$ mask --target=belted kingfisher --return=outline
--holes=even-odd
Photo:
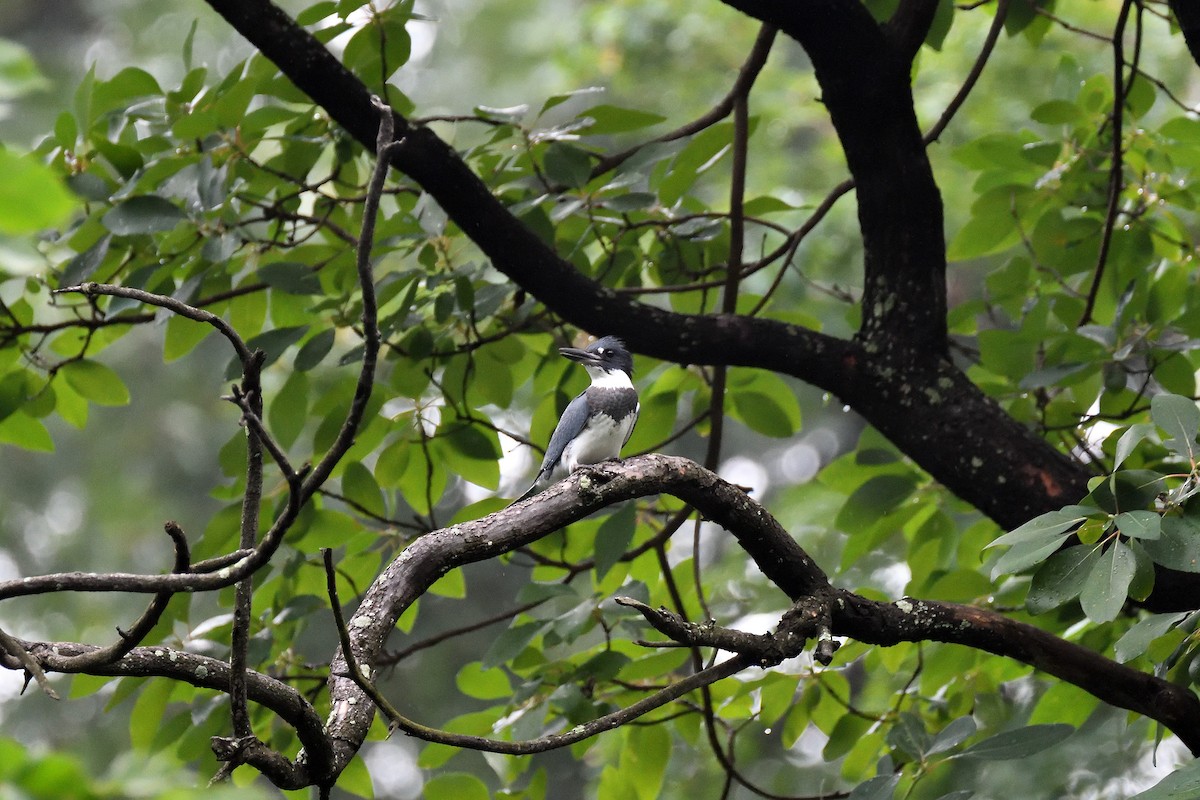
[[[558,349],[561,355],[583,365],[591,378],[591,385],[571,401],[563,413],[552,435],[541,467],[532,485],[516,502],[527,499],[545,486],[556,471],[574,472],[580,465],[593,464],[619,457],[620,450],[630,437],[640,410],[637,393],[632,383],[633,364],[631,355],[621,340],[612,336],[605,336],[592,343],[585,349],[567,347]]]

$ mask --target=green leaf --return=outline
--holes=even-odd
[[[130,715],[130,740],[133,747],[143,751],[148,749],[162,726],[169,696],[173,688],[170,681],[151,681],[142,685]]]
[[[967,748],[954,757],[974,758],[984,760],[1011,760],[1025,758],[1044,751],[1068,738],[1074,731],[1073,726],[1062,724],[1047,724],[1030,726],[1003,732],[987,738]]]
[[[901,775],[896,773],[874,777],[858,785],[848,796],[848,800],[892,800],[895,790],[899,783]]]
[[[1025,606],[1032,614],[1040,614],[1057,607],[1078,596],[1085,584],[1100,554],[1096,547],[1087,545],[1076,545],[1052,554],[1033,575]]]
[[[627,774],[636,776],[635,788],[637,800],[657,800],[661,794],[662,787],[672,749],[671,737],[666,727],[661,725],[635,726],[629,728],[625,747],[621,755],[620,769]]]
[[[11,100],[46,86],[48,81],[40,72],[35,61],[26,48],[16,42],[6,39],[0,39],[0,102]]]
[[[0,234],[15,235],[29,234],[44,229],[63,225],[77,206],[77,200],[65,186],[58,175],[31,157],[18,155],[0,147],[0,173],[4,178],[0,183]]]
[[[1153,433],[1154,426],[1148,423],[1137,423],[1129,427],[1121,436],[1116,445],[1113,466],[1114,473],[1141,442]]]
[[[1155,512],[1144,510],[1137,510],[1118,514],[1114,521],[1117,528],[1123,535],[1133,538],[1148,540],[1159,539],[1161,534],[1161,516]]]
[[[1125,663],[1145,653],[1153,641],[1166,633],[1188,616],[1191,612],[1153,614],[1140,620],[1123,635],[1114,646],[1115,657],[1118,662]]]
[[[130,401],[130,394],[124,383],[114,370],[103,364],[89,359],[83,359],[64,364],[59,371],[68,384],[81,396],[97,405],[114,406],[127,405]]]
[[[0,443],[10,444],[34,452],[52,452],[54,448],[54,443],[43,421],[31,417],[24,413],[15,413],[0,421]]]
[[[308,330],[308,326],[297,326],[271,329],[248,340],[246,344],[250,351],[259,350],[263,351],[264,355],[263,368],[273,363],[291,346],[303,338]],[[226,370],[226,379],[233,380],[241,375],[241,362],[234,356]]]
[[[915,477],[908,475],[884,474],[874,476],[854,490],[838,513],[835,522],[837,528],[851,535],[860,534],[911,496],[916,487]]]
[[[1169,568],[1189,572],[1200,572],[1200,525],[1190,513],[1182,516],[1169,515],[1162,518],[1160,539],[1142,541],[1143,547],[1155,562]]]
[[[336,337],[336,331],[332,328],[327,328],[319,331],[303,344],[299,349],[292,364],[297,370],[304,371],[310,370],[319,364],[330,352]]]
[[[936,735],[932,739],[925,751],[927,756],[947,751],[959,745],[976,732],[977,726],[974,719],[969,716],[962,716],[952,721]]]
[[[585,130],[588,135],[600,135],[627,132],[651,126],[667,119],[658,114],[604,104],[598,104],[582,112],[579,117],[590,117],[594,122]]]
[[[512,688],[504,671],[498,667],[486,669],[476,660],[465,665],[458,673],[456,677],[456,684],[461,692],[470,697],[483,700],[489,700],[510,697],[512,693]]]
[[[267,415],[267,421],[270,432],[283,447],[290,447],[296,440],[306,424],[309,405],[309,382],[305,372],[295,371],[290,373],[284,384],[271,400]]]
[[[613,514],[607,517],[600,526],[595,538],[594,553],[596,579],[600,582],[628,548],[636,529],[636,504],[626,503]]]
[[[1175,452],[1190,462],[1195,462],[1197,458],[1196,436],[1200,428],[1200,410],[1192,399],[1176,395],[1160,394],[1153,397],[1151,401],[1151,417],[1156,425],[1170,436],[1165,444]]]
[[[464,773],[448,773],[435,776],[426,781],[421,790],[421,796],[427,800],[489,800],[490,794],[485,784],[477,777]]]
[[[784,438],[794,435],[799,427],[798,415],[790,413],[788,409],[795,403],[781,402],[782,398],[777,395],[770,395],[755,391],[737,391],[732,394],[733,408],[733,416],[754,431],[771,437]],[[788,396],[794,401],[789,392]]]
[[[353,795],[369,799],[374,797],[373,786],[365,759],[355,758],[350,760],[345,769],[338,775],[337,782],[338,788]]]
[[[920,761],[926,753],[931,741],[923,722],[919,716],[911,712],[901,712],[896,722],[887,733],[886,740],[892,747],[898,749],[915,761]]]
[[[1108,622],[1116,618],[1128,596],[1128,589],[1136,568],[1134,557],[1128,546],[1121,541],[1114,541],[1094,563],[1080,594],[1080,606],[1091,621],[1099,623]]]
[[[474,484],[491,489],[498,488],[500,478],[499,461],[501,454],[498,437],[495,432],[475,425],[452,421],[451,428],[446,435],[435,440],[434,451],[444,459],[446,468],[451,472]]]
[[[373,475],[361,462],[353,461],[346,465],[342,479],[342,492],[347,498],[363,508],[370,513],[381,517],[385,515],[385,507],[382,493]]]
[[[1166,777],[1155,786],[1132,797],[1131,800],[1193,800],[1200,795],[1200,760],[1193,760]]]
[[[214,328],[207,324],[176,315],[172,315],[167,319],[163,345],[163,357],[164,363],[169,363],[178,359],[191,352],[197,345],[214,332]]]
[[[464,599],[467,595],[467,588],[465,576],[461,569],[451,569],[431,585],[428,591],[431,594],[454,599]]]
[[[261,266],[258,271],[259,277],[271,287],[290,294],[305,295],[319,295],[323,293],[320,281],[317,275],[308,264],[296,262],[275,262]]]
[[[388,79],[407,62],[411,54],[411,37],[406,28],[407,15],[400,6],[393,6],[389,11],[394,13],[383,12],[353,35],[343,51],[343,60],[347,67],[355,71],[370,86],[377,86]]]
[[[125,200],[116,205],[101,218],[101,223],[115,235],[127,235],[146,234],[172,230],[186,216],[181,209],[165,198],[155,195],[142,195]]]
[[[1019,242],[1019,234],[1011,220],[992,214],[970,217],[953,238],[947,248],[947,259],[952,262],[970,260],[1002,251]]]
[[[104,235],[86,250],[74,256],[67,264],[62,273],[60,280],[60,287],[74,286],[88,279],[103,262],[108,253],[112,235]]]
[[[592,167],[590,158],[586,152],[573,146],[560,142],[554,142],[548,146],[543,158],[543,165],[548,178],[555,183],[575,188],[584,187],[589,181]]]
[[[1083,110],[1074,103],[1063,100],[1053,100],[1042,103],[1030,112],[1030,118],[1039,123],[1056,125],[1071,123],[1081,120],[1084,116]]]
[[[850,751],[853,747],[872,726],[870,721],[853,714],[846,714],[837,720],[829,734],[828,739],[822,751],[822,757],[827,761],[833,761],[843,756]]]
[[[990,548],[999,545],[1012,545],[1032,541],[1042,541],[1051,536],[1062,533],[1080,523],[1089,516],[1096,513],[1097,509],[1087,506],[1069,506],[1040,515],[994,540],[986,546]]]
[[[493,668],[510,661],[518,656],[529,645],[542,629],[543,625],[539,622],[531,622],[515,626],[506,630],[497,637],[481,660],[483,668],[488,669]]]

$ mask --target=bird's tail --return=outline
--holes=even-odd
[[[542,489],[544,484],[543,476],[540,472],[533,482],[525,492],[521,496],[514,500],[512,504],[518,503],[528,499],[536,494]]]

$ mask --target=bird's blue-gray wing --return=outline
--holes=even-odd
[[[632,413],[633,419],[622,443],[622,447],[627,444],[632,435],[634,428],[635,427],[640,414],[640,402],[635,405],[634,411]]]
[[[564,411],[553,433],[547,448],[539,475],[540,479],[551,472],[561,458],[568,444],[580,434],[586,426],[589,414],[589,407],[585,392],[580,394],[570,402]]]

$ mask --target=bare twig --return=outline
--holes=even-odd
[[[88,297],[101,296],[123,297],[166,309],[186,318],[211,325],[219,331],[231,344],[244,369],[251,361],[252,354],[242,338],[224,319],[212,313],[188,304],[175,298],[129,287],[89,282],[77,285],[54,290],[54,295],[78,293]]]
[[[937,140],[961,107],[978,81],[993,51],[1006,19],[1010,0],[998,0],[994,18],[977,57],[960,88],[934,124],[926,133],[922,139],[927,146]]]
[[[377,97],[372,96],[372,104],[379,113],[379,125],[376,143],[376,164],[369,183],[363,211],[363,223],[358,243],[356,263],[362,297],[363,308],[361,317],[364,348],[359,377],[349,411],[333,443],[325,455],[314,467],[303,483],[303,498],[307,498],[324,484],[334,468],[351,446],[360,426],[372,393],[375,367],[380,345],[373,271],[370,259],[379,204],[392,153],[403,146],[404,140],[394,141],[394,122],[392,109]]]
[[[1091,321],[1095,305],[1104,273],[1119,210],[1120,197],[1123,189],[1123,130],[1124,108],[1127,88],[1124,76],[1124,33],[1133,0],[1123,0],[1112,39],[1114,70],[1113,90],[1114,94],[1111,118],[1112,125],[1111,134],[1112,139],[1106,213],[1096,264],[1084,308],[1078,324],[1083,325]]]

